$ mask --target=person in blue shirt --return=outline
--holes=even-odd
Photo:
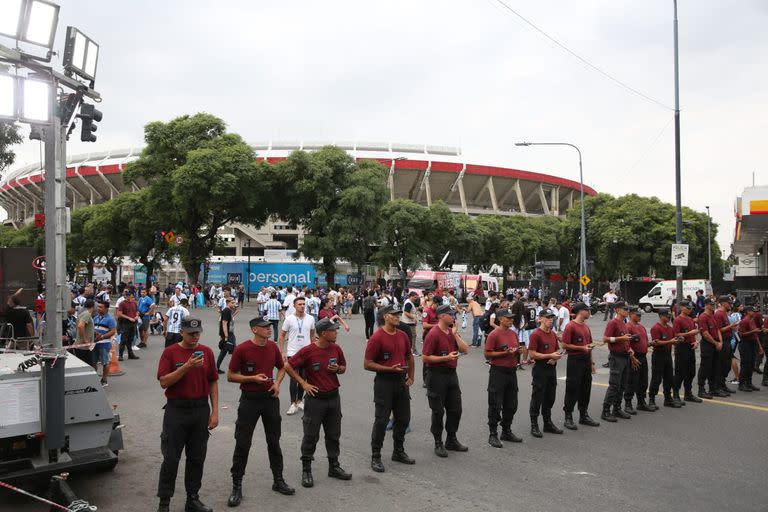
[[[154,304],[154,300],[148,295],[146,289],[142,288],[140,292],[140,298],[138,301],[137,306],[141,321],[139,328],[140,339],[139,348],[143,348],[147,347],[147,343],[149,331],[148,332],[149,324],[151,319],[150,308]]]
[[[110,354],[112,347],[112,339],[115,335],[116,331],[116,321],[109,313],[109,303],[104,301],[97,301],[97,313],[93,316],[94,328],[94,340],[96,344],[94,350],[96,365],[102,363],[102,370],[101,385],[107,387],[108,368],[110,360]]]

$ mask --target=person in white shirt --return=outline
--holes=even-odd
[[[286,294],[282,304],[286,316],[293,315],[295,312],[294,303],[297,298],[291,285],[286,288]]]
[[[269,299],[269,295],[265,287],[262,287],[257,296],[256,301],[257,307],[259,311],[263,315],[265,308],[266,303]]]
[[[182,287],[177,285],[175,289],[174,295],[171,297],[171,301],[172,301],[174,306],[178,306],[179,305],[181,300],[184,299],[188,299],[188,298],[183,292]]]
[[[305,313],[305,298],[297,298],[292,302],[296,313],[287,315],[282,325],[278,344],[283,357],[286,362],[302,348],[310,344],[315,339],[314,321],[313,317]],[[288,415],[293,415],[299,410],[304,410],[303,397],[303,389],[296,380],[292,379],[289,387],[291,404],[287,412]],[[299,375],[303,376],[300,371]]]
[[[606,321],[613,318],[615,314],[614,304],[618,300],[618,296],[614,293],[612,289],[609,289],[609,291],[603,295],[603,299],[606,304],[604,319]]]
[[[218,301],[218,307],[221,313],[227,306],[227,301],[232,297],[232,293],[231,288],[228,286],[224,288],[222,293]]]
[[[564,331],[567,324],[571,321],[570,316],[570,310],[566,307],[562,305],[559,301],[557,304],[557,333],[561,335]]]
[[[320,308],[321,301],[319,297],[317,290],[309,290],[306,294],[306,312],[312,316],[317,323]]]
[[[166,312],[163,318],[163,335],[165,338],[165,348],[181,341],[181,323],[183,319],[189,315],[187,297],[179,300],[179,305],[174,305],[172,298],[168,303],[169,308]]]

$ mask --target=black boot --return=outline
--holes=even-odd
[[[646,403],[644,399],[638,399],[638,405],[636,410],[638,411],[653,412],[655,409],[650,408]]]
[[[235,507],[239,506],[242,500],[242,480],[233,480],[232,489],[231,493],[228,499],[227,505],[230,507]]]
[[[341,480],[352,480],[352,474],[345,471],[340,465],[337,459],[329,459],[329,464],[328,477],[335,478]]]
[[[380,452],[373,452],[371,460],[371,469],[375,472],[381,473],[385,472],[385,468],[382,462]]]
[[[442,441],[438,440],[435,441],[435,446],[434,451],[437,456],[443,458],[448,457],[448,453]]]
[[[743,382],[740,381],[739,385],[738,386],[738,391],[747,392],[752,392],[752,391],[751,387],[747,384]]]
[[[519,443],[523,442],[522,438],[519,437],[512,433],[511,428],[502,428],[502,433],[499,440],[512,442]]]
[[[185,512],[213,512],[213,509],[207,506],[200,501],[199,495],[195,494],[188,494],[185,506]]]
[[[693,395],[692,392],[686,392],[684,396],[684,400],[687,402],[701,403],[703,400]]]
[[[499,439],[497,432],[491,432],[489,436],[488,441],[489,445],[495,448],[502,448],[503,446]]]
[[[448,436],[445,443],[445,449],[450,451],[463,452],[468,452],[468,447],[460,443],[457,438],[455,434]]]
[[[665,396],[663,404],[666,407],[677,408],[681,408],[680,402],[676,400],[671,397]]]
[[[391,457],[392,461],[399,462],[404,464],[411,465],[415,464],[415,459],[412,458],[407,454],[402,446],[398,447],[396,446]]]
[[[648,408],[655,412],[659,408],[656,403],[655,398],[656,397],[650,397],[648,403]]]
[[[537,438],[541,438],[544,436],[543,435],[538,425],[538,418],[536,417],[532,417],[531,420],[531,435]]]
[[[624,411],[625,412],[630,415],[636,415],[637,413],[638,412],[634,409],[631,398],[630,400],[625,400],[625,404]]]
[[[563,434],[563,430],[559,428],[552,422],[551,417],[546,417],[548,418],[544,418],[543,427],[543,431],[548,433],[557,434]]]
[[[592,427],[599,427],[600,423],[591,418],[587,411],[583,410],[584,411],[580,411],[580,415],[579,424],[580,424]]]
[[[285,481],[281,474],[274,477],[272,489],[274,491],[284,495],[295,495],[295,489],[289,486]]]
[[[312,474],[311,469],[311,461],[303,461],[302,477],[301,484],[304,488],[309,488],[313,487],[314,483]]]
[[[712,393],[711,394],[716,397],[721,398],[726,398],[730,396],[730,393],[721,388],[718,388]]]
[[[698,397],[702,399],[712,399],[713,395],[706,391],[705,387],[701,386],[699,388]]]
[[[169,512],[170,500],[170,498],[160,498],[159,504],[158,507],[157,512]]]
[[[573,418],[572,413],[566,413],[565,415],[564,426],[566,429],[573,430],[578,430],[578,428],[574,422]]]
[[[618,405],[614,405],[613,410],[613,414],[616,418],[625,419],[631,419],[631,415],[627,413],[621,408],[620,404]]]
[[[611,411],[611,410],[610,406],[604,404],[603,409],[601,416],[601,419],[605,421],[614,423],[618,421],[616,418]]]
[[[686,403],[682,400],[680,399],[679,392],[675,392],[673,396],[673,400],[678,403],[680,407],[682,407],[686,406]]]

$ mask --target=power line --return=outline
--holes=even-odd
[[[653,98],[634,88],[593,64],[585,58],[578,54],[556,39],[548,34],[531,21],[522,15],[502,0],[494,0],[500,5],[506,9],[532,28],[566,52],[596,72],[628,91],[667,110],[674,110],[673,108]]]

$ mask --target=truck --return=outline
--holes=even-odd
[[[411,277],[406,287],[408,292],[414,291],[420,296],[430,291],[440,293],[445,289],[451,289],[455,290],[457,298],[464,300],[467,293],[472,291],[479,287],[483,289],[486,294],[489,291],[498,291],[499,288],[497,279],[489,274],[485,273],[475,274],[467,274],[456,272],[439,272],[427,270],[417,270]]]
[[[656,283],[648,292],[648,293],[639,299],[638,304],[646,313],[650,313],[661,308],[670,308],[676,295],[676,280],[665,280]],[[712,292],[711,282],[706,279],[689,279],[683,281],[683,297],[691,296],[694,299],[698,290],[702,290],[705,296],[710,296]]]

